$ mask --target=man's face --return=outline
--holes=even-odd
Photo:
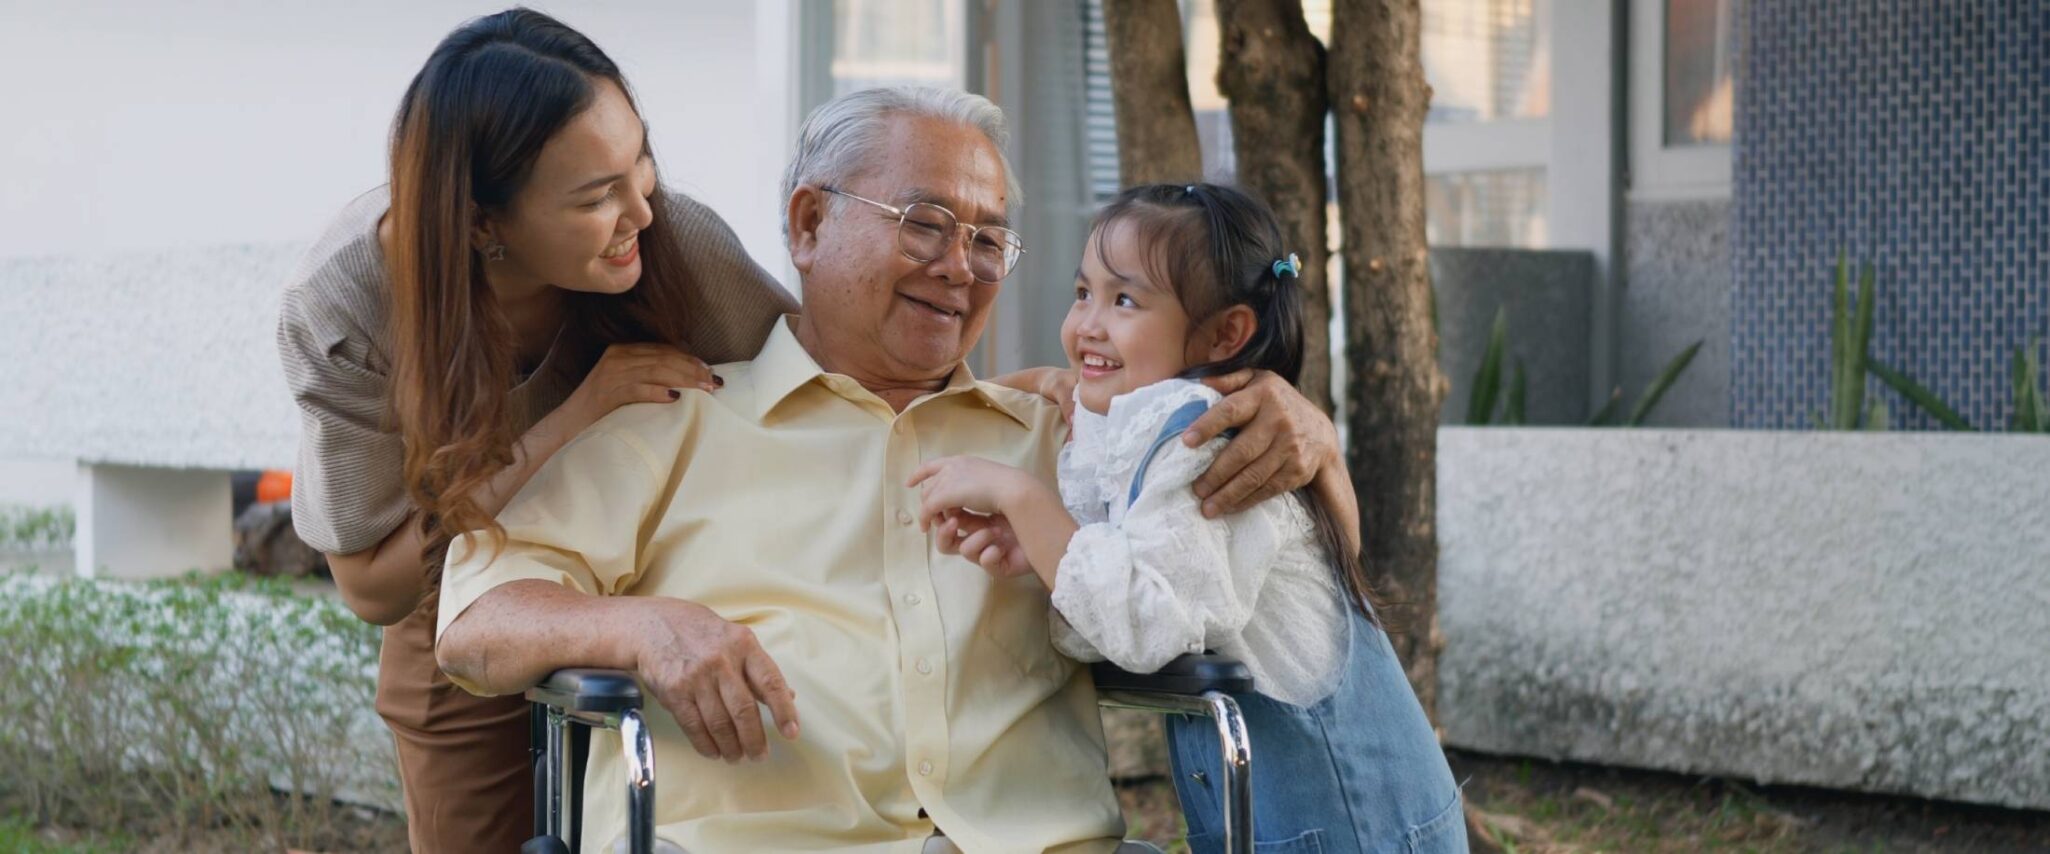
[[[807,218],[805,203],[792,204],[792,261],[802,274],[804,312],[827,352],[813,354],[833,371],[883,383],[928,381],[949,374],[978,340],[999,290],[999,283],[978,282],[970,272],[962,232],[954,235],[946,252],[931,262],[915,262],[900,249],[897,217],[880,208],[855,200],[800,188],[797,193],[815,192],[818,203]],[[889,119],[887,138],[863,172],[832,189],[902,208],[915,202],[940,205],[968,225],[1005,225],[1005,178],[997,150],[980,132],[969,126],[929,118],[900,116]]]

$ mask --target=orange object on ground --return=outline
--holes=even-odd
[[[292,484],[292,472],[288,470],[265,470],[256,484],[255,500],[260,503],[287,501],[291,498]]]

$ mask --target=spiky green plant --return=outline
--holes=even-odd
[[[1502,381],[1502,365],[1507,345],[1507,307],[1500,307],[1494,316],[1486,346],[1471,385],[1466,420],[1468,426],[1484,426],[1495,422],[1496,409]]]
[[[2050,433],[2050,404],[2046,404],[2046,398],[2041,381],[2042,373],[2038,355],[2041,345],[2040,339],[2032,339],[2026,347],[2016,347],[2011,364],[2011,380],[2013,393],[2014,411],[2010,425],[2014,432]]]
[[[1890,428],[1890,413],[1884,399],[1866,399],[1866,377],[1873,376],[1947,427],[1964,431],[1974,429],[1950,406],[1906,374],[1870,357],[1876,306],[1876,272],[1871,264],[1860,264],[1855,304],[1850,301],[1850,262],[1841,248],[1836,262],[1832,305],[1831,380],[1827,413],[1815,413],[1813,419],[1820,430],[1883,431]]]
[[[1497,424],[1514,426],[1527,424],[1527,373],[1524,361],[1517,357],[1510,373],[1506,396],[1503,389],[1503,364],[1508,355],[1508,319],[1505,307],[1497,310],[1481,361],[1474,374],[1465,423],[1473,427]],[[1591,426],[1641,426],[1662,398],[1690,364],[1704,342],[1697,340],[1663,368],[1624,420],[1616,420],[1622,401],[1621,388],[1617,389],[1607,404],[1587,423]]]
[[[1618,420],[1624,398],[1621,386],[1614,389],[1606,403],[1587,422],[1589,426],[1642,426],[1660,401],[1689,366],[1705,342],[1699,339],[1667,363],[1649,385],[1627,416]]]

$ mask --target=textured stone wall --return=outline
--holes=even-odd
[[[1635,401],[1664,367],[1694,340],[1705,342],[1679,381],[1672,386],[1647,421],[1648,425],[1675,427],[1725,427],[1729,425],[1732,273],[1729,250],[1729,200],[1712,200],[1629,203],[1626,224],[1624,284],[1619,295],[1617,377],[1629,400]]]
[[[90,257],[0,259],[0,313],[8,329],[0,338],[0,363],[9,366],[0,397],[0,457],[71,459],[158,467],[224,469],[290,467],[297,447],[297,415],[284,382],[274,342],[279,294],[303,251],[303,245],[293,243],[202,247]]]
[[[1587,396],[1590,355],[1591,294],[1595,269],[1593,255],[1582,251],[1539,251],[1506,249],[1435,248],[1430,251],[1431,278],[1437,301],[1440,365],[1451,387],[1440,416],[1443,424],[1465,423],[1475,372],[1481,363],[1498,308],[1507,311],[1507,354],[1504,359],[1501,393],[1507,395],[1513,366],[1519,358],[1526,364],[1528,417],[1531,424],[1583,424],[1589,414]]]
[[[2050,808],[2050,577],[2043,569],[2050,531],[2040,520],[2050,501],[2050,441],[2012,436],[1628,430],[1447,428],[1439,433],[1440,619],[1447,642],[1441,663],[1441,721],[1450,744],[1478,750],[2043,809]]]

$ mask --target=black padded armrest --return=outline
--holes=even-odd
[[[1092,665],[1092,675],[1099,690],[1139,692],[1188,696],[1199,696],[1212,690],[1230,694],[1247,693],[1253,691],[1253,678],[1247,666],[1231,657],[1212,654],[1178,656],[1154,674],[1135,674],[1117,667],[1109,662],[1097,662]]]
[[[553,672],[540,684],[526,691],[525,696],[529,701],[572,712],[618,713],[642,707],[642,693],[632,674],[625,671],[593,668],[568,668]]]

